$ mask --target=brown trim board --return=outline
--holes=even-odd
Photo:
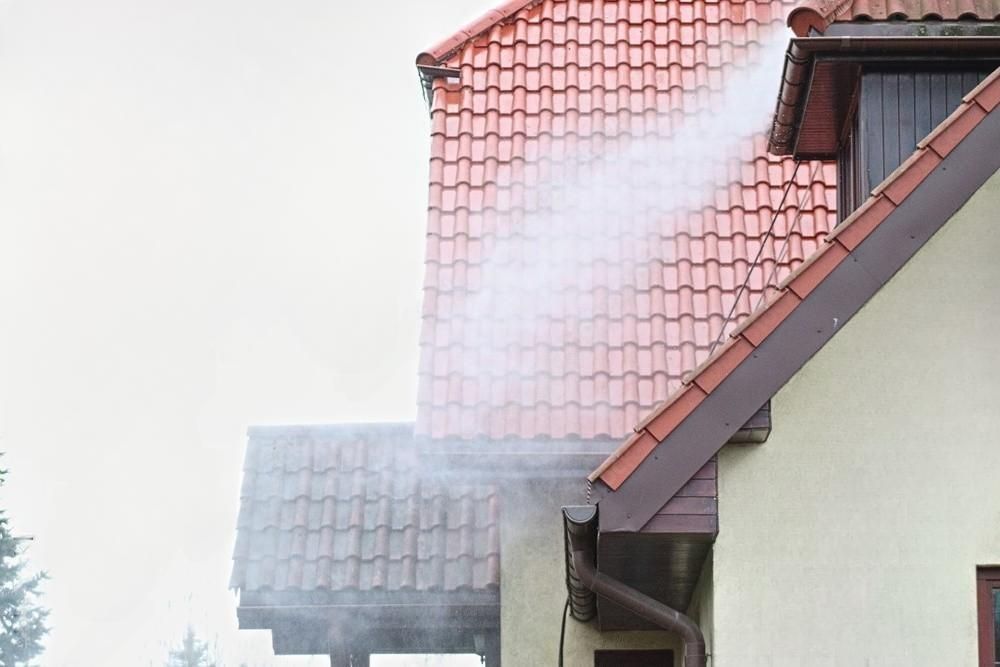
[[[911,194],[904,199],[811,293],[806,296],[756,348],[662,441],[660,441],[615,492],[602,481],[595,482],[595,496],[600,502],[600,531],[639,531],[676,492],[724,445],[731,435],[769,399],[941,228],[1000,166],[1000,106],[995,108],[947,155]]]
[[[781,83],[768,143],[768,150],[776,155],[794,155],[798,158],[830,159],[835,157],[837,146],[830,145],[821,150],[799,150],[799,141],[806,108],[816,102],[816,88],[813,84],[818,64],[841,65],[852,80],[858,75],[857,66],[866,62],[918,62],[924,65],[934,62],[952,65],[962,61],[995,62],[1000,56],[1000,36],[841,36],[837,37],[800,37],[790,40],[784,63]],[[824,108],[820,115],[825,118],[831,111]]]

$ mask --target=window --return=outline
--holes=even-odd
[[[979,567],[977,571],[977,597],[979,652],[979,667],[1000,667],[1000,567]]]
[[[670,667],[674,666],[673,652],[669,650],[597,650],[595,654],[595,667]]]

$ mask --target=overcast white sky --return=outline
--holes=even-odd
[[[217,645],[225,665],[293,665],[299,661],[272,658],[267,634],[235,631],[235,600],[227,589],[246,429],[249,424],[406,420],[413,418],[429,125],[412,60],[418,52],[492,7],[492,0],[425,0],[413,2],[318,0],[0,0],[0,449],[10,473],[0,498],[19,534],[34,535],[30,561],[51,574],[44,601],[53,609],[45,665],[159,665],[188,622]]]

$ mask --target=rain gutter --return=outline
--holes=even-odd
[[[788,47],[768,148],[771,153],[778,155],[791,155],[795,153],[799,127],[807,98],[814,65],[818,59],[835,59],[853,62],[880,60],[897,62],[915,58],[924,63],[939,61],[952,62],[958,57],[1000,58],[1000,36],[841,36],[836,37],[811,37],[793,38]]]
[[[436,78],[457,79],[460,77],[460,69],[432,64],[422,63],[419,56],[416,66],[424,98],[429,110],[431,109],[433,100],[433,82]]]
[[[642,618],[666,630],[678,634],[684,642],[684,667],[706,667],[707,663],[705,640],[700,628],[690,617],[635,589],[596,570],[596,546],[598,530],[597,507],[593,505],[563,507],[564,537],[567,554],[567,584],[570,596],[570,609],[574,618],[581,621],[591,620],[596,612],[596,596],[600,595]]]

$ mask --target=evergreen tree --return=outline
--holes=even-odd
[[[216,667],[216,663],[211,657],[207,643],[196,638],[193,628],[189,626],[180,648],[171,651],[165,667]]]
[[[25,562],[21,557],[23,540],[12,536],[9,521],[4,512],[0,509],[0,667],[14,667],[18,665],[27,665],[43,651],[42,640],[48,631],[46,622],[49,611],[38,604],[40,594],[39,585],[48,577],[44,572],[28,576],[24,574]],[[0,486],[4,481],[6,470],[0,469]]]

